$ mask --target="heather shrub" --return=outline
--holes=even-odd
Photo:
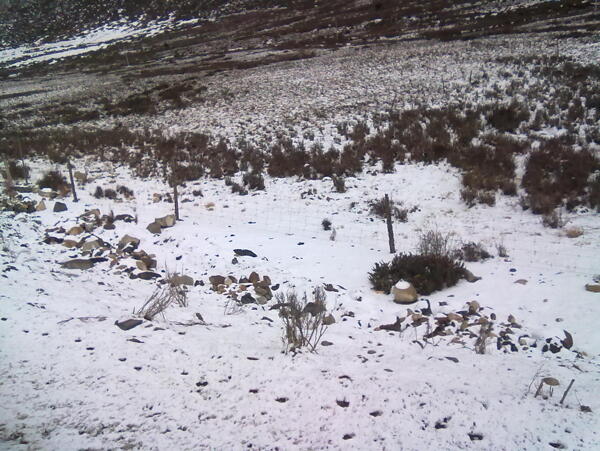
[[[65,177],[61,173],[54,170],[46,172],[42,178],[37,182],[38,188],[49,188],[55,191],[59,191],[64,189],[68,187]]]
[[[30,172],[30,168],[23,163],[19,163],[13,160],[9,162],[8,169],[12,178],[15,179],[28,179]]]
[[[464,266],[459,262],[446,255],[438,255],[430,254],[426,255],[400,254],[394,257],[390,263],[376,263],[369,275],[369,279],[374,289],[390,294],[392,286],[399,280],[405,280],[411,283],[419,294],[426,295],[455,285],[464,275]]]
[[[243,182],[245,186],[252,190],[265,190],[264,178],[261,173],[257,172],[248,172],[243,175]]]

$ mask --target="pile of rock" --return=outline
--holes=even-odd
[[[250,303],[265,304],[273,298],[273,291],[278,289],[279,285],[273,285],[269,276],[265,275],[261,278],[258,273],[253,271],[248,277],[242,276],[239,279],[231,275],[227,276],[215,275],[208,277],[212,290],[225,295],[234,300],[244,304]]]

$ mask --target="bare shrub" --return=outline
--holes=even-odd
[[[333,176],[332,178],[334,187],[337,193],[345,193],[346,191],[345,179],[342,177],[337,177]]]
[[[548,214],[543,215],[542,220],[542,224],[546,227],[555,229],[563,227],[566,224],[562,216],[562,213],[560,209],[556,209]]]
[[[417,246],[417,252],[422,255],[445,256],[453,256],[455,253],[456,245],[455,238],[455,234],[451,232],[444,233],[434,230],[429,230],[421,233],[419,237],[419,242]]]
[[[313,292],[311,301],[309,302],[306,292],[300,300],[297,294],[293,289],[286,294],[278,293],[275,298],[280,306],[279,315],[282,319],[284,326],[283,340],[285,352],[295,352],[299,349],[304,347],[308,348],[310,352],[315,352],[318,345],[328,326],[323,322],[327,315],[326,300],[326,295],[324,291],[321,287],[317,287]]]
[[[379,217],[384,219],[387,217],[388,207],[385,197],[375,200],[369,202],[370,210],[371,213]],[[391,198],[389,201],[389,208],[390,208],[392,217],[400,222],[407,222],[408,218],[407,218],[409,210],[407,209],[401,209],[393,204],[395,203]]]
[[[252,190],[265,190],[264,178],[260,172],[248,172],[243,175],[243,182],[245,186]]]
[[[490,258],[491,256],[484,247],[481,243],[470,242],[463,244],[459,251],[457,251],[457,256],[463,260],[467,262],[476,262]]]
[[[187,300],[187,293],[183,288],[168,281],[165,285],[158,286],[144,304],[138,311],[134,311],[134,314],[141,316],[146,320],[151,321],[160,313],[164,319],[164,312],[171,304],[175,303],[181,307],[185,307],[188,305]],[[167,275],[167,280],[171,279]]]

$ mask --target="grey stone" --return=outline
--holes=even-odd
[[[94,261],[87,259],[73,259],[59,264],[64,268],[69,269],[86,270],[92,268],[94,264]]]
[[[68,210],[67,205],[61,202],[55,202],[53,210],[53,212],[61,212],[66,211]]]
[[[147,226],[147,230],[154,234],[160,234],[162,229],[161,224],[155,221]]]
[[[126,331],[134,328],[143,323],[143,320],[135,319],[129,319],[124,321],[118,322],[120,321],[115,321],[115,325],[116,325],[122,330]]]

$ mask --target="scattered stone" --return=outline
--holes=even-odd
[[[270,318],[266,316],[264,316],[260,319],[266,321],[267,321],[271,323],[274,321]]]
[[[482,279],[481,278],[481,277],[476,276],[470,271],[466,269],[464,271],[464,278],[467,282],[472,283],[474,283]]]
[[[260,276],[254,271],[249,275],[248,280],[250,283],[255,284],[259,282],[260,280]]]
[[[377,411],[370,412],[369,415],[374,417],[378,417],[382,415],[384,413],[380,410],[375,410]]]
[[[265,297],[269,301],[273,296],[271,291],[269,287],[267,286],[266,288],[262,286],[255,286],[255,293],[259,296]]]
[[[163,228],[168,228],[174,226],[176,221],[175,215],[170,214],[160,218],[155,218],[155,223],[157,223]],[[151,232],[154,233],[156,232]]]
[[[126,340],[128,341],[141,344],[141,343],[145,343],[144,342],[136,338],[131,338]]]
[[[413,285],[406,281],[400,279],[392,288],[392,294],[394,297],[394,302],[401,304],[410,304],[416,302],[418,298],[418,294],[416,290]]]
[[[600,293],[600,284],[587,284],[586,283],[585,288],[587,291],[596,293]]]
[[[234,253],[238,256],[244,256],[253,257],[257,257],[257,253],[256,255],[253,251],[246,249],[234,249]]]
[[[47,209],[45,208],[47,208],[44,200],[42,200],[36,205],[35,210],[38,211],[42,211]]]
[[[80,226],[73,226],[75,227],[71,227],[67,232],[67,235],[79,235],[83,233],[84,231],[84,229]]]
[[[120,322],[116,320],[114,324],[116,325],[122,330],[126,331],[134,328],[143,323],[143,320],[137,319],[128,319]]]
[[[154,234],[160,234],[162,229],[161,225],[157,222],[155,221],[147,226],[146,229],[150,232]]]
[[[118,249],[122,249],[129,245],[133,245],[132,246],[137,248],[138,244],[139,245],[140,241],[139,239],[129,235],[124,235],[121,239],[118,244]]]
[[[140,273],[135,277],[144,280],[151,280],[162,277],[161,276],[161,275],[154,272],[148,271]]]
[[[468,433],[470,440],[475,441],[479,441],[483,440],[483,435],[479,433]]]
[[[355,434],[353,433],[347,433],[349,434],[344,434],[342,438],[344,439],[342,440],[349,440],[354,438],[355,436]]]
[[[345,408],[349,407],[350,403],[346,400],[345,399],[343,400],[336,400],[337,405],[343,408]]]
[[[192,277],[185,275],[180,275],[176,274],[171,277],[170,281],[172,284],[177,286],[182,285],[192,286],[194,285],[194,281]]]
[[[327,314],[323,319],[323,325],[328,326],[334,324],[336,321],[333,315],[331,314]]]
[[[74,240],[66,239],[67,240],[63,240],[62,245],[65,247],[70,248],[74,248],[78,247],[79,243],[79,242]]]
[[[134,221],[135,219],[132,215],[128,214],[120,214],[116,216],[115,215],[114,221],[123,221],[127,223],[130,223]]]
[[[69,269],[86,270],[92,268],[94,265],[94,261],[91,259],[73,259],[59,264],[64,268]]]
[[[325,340],[324,339],[321,343],[322,346],[332,346],[333,344],[332,342]]]
[[[333,285],[329,283],[325,283],[324,285],[324,289],[325,291],[334,292],[339,292],[339,290],[333,287]]]
[[[516,284],[526,285],[528,282],[528,280],[524,279],[519,279],[514,282]]]
[[[275,399],[276,401],[280,403],[284,403],[288,401],[288,398],[286,397],[279,397]]]
[[[209,276],[209,281],[216,290],[216,288],[217,286],[225,284],[224,283],[225,279],[226,278],[220,275]]]
[[[256,299],[249,293],[245,293],[242,297],[240,301],[243,304],[247,304],[256,303]]]
[[[68,210],[67,205],[61,202],[55,202],[53,210],[53,212],[61,212],[66,211]]]
[[[231,262],[231,263],[235,265],[239,263],[238,259],[234,257]]]

